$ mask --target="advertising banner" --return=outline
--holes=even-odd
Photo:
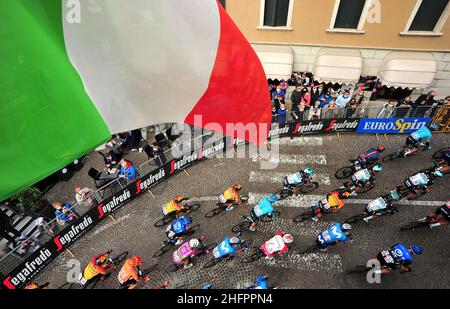
[[[368,118],[370,119],[361,119],[357,129],[357,133],[368,134],[393,134],[412,133],[429,124],[432,118],[400,118],[374,119]]]

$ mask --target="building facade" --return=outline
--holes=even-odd
[[[356,83],[360,76],[376,76],[384,86],[414,89],[418,92],[434,90],[438,92],[438,98],[450,95],[450,22],[448,18],[450,14],[450,0],[283,0],[226,0],[221,1],[232,18],[253,46],[259,56],[269,78],[288,78],[292,72],[311,72],[318,81],[352,84]]]

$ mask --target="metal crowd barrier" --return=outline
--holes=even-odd
[[[437,132],[450,132],[450,106],[444,106],[437,110],[437,111],[432,121],[432,123],[438,125],[438,129]]]

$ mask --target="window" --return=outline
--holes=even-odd
[[[435,34],[440,35],[440,32],[448,17],[450,8],[450,0],[418,0],[409,20],[405,28],[405,31],[401,34]]]
[[[219,1],[225,10],[226,7],[225,0],[219,0]]]
[[[259,29],[292,30],[291,25],[292,15],[294,0],[261,0],[260,17],[260,22]]]
[[[370,7],[371,1],[361,0],[336,0],[333,15],[331,22],[329,32],[345,32],[364,33],[363,27],[367,18],[368,12]]]

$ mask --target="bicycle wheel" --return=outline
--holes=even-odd
[[[252,263],[258,260],[262,257],[264,256],[264,254],[262,250],[259,250],[248,256],[243,259],[243,263]]]
[[[310,193],[315,190],[319,187],[319,184],[316,182],[310,182],[301,187],[300,192],[305,194]]]
[[[203,267],[205,269],[213,267],[219,263],[220,259],[213,258],[212,260],[211,260],[206,263],[205,264]]]
[[[172,216],[166,216],[156,222],[154,225],[156,227],[161,227],[165,226],[174,220],[174,217]]]
[[[364,188],[359,187],[357,187],[361,189],[356,192],[358,193],[365,193],[371,191],[373,188],[374,190],[374,187],[376,186],[372,185],[369,187],[362,187]]]
[[[159,257],[163,255],[170,250],[172,246],[167,242],[164,243],[166,244],[162,246],[159,250],[154,253],[153,257],[155,258]]]
[[[270,222],[277,218],[278,218],[282,215],[281,214],[279,211],[275,211],[272,213],[272,217],[267,216],[267,215],[260,218],[261,222]]]
[[[206,218],[212,218],[218,215],[224,211],[224,207],[222,206],[217,206],[217,207],[207,212],[205,215]]]
[[[280,197],[279,198],[278,200],[283,200],[287,198],[288,198],[293,195],[293,191],[289,189],[283,189],[279,191],[274,194]]]
[[[198,210],[200,208],[200,204],[196,203],[195,204],[191,204],[186,208],[187,212],[192,212]]]
[[[121,264],[127,257],[129,253],[128,251],[124,251],[124,252],[120,254],[116,257],[112,259],[114,264],[117,265]]]
[[[429,225],[428,222],[421,222],[415,221],[401,227],[400,228],[401,231],[413,230],[417,228],[424,227]]]
[[[356,215],[346,219],[344,222],[347,223],[352,224],[364,218],[366,216],[363,214],[358,214],[360,215]]]
[[[231,230],[234,233],[238,233],[244,231],[249,230],[251,223],[247,221],[244,221],[234,226]]]
[[[389,154],[386,156],[382,158],[382,162],[388,162],[398,158],[400,155],[400,151],[397,151],[397,152]]]
[[[351,176],[354,172],[354,168],[350,166],[349,166],[341,168],[337,172],[336,170],[335,177],[338,179],[345,179]]]
[[[310,211],[303,213],[297,216],[292,220],[297,223],[303,222],[312,218],[315,215]]]
[[[193,234],[200,228],[200,224],[196,224],[194,225],[190,228],[189,233],[186,234],[191,235]]]

